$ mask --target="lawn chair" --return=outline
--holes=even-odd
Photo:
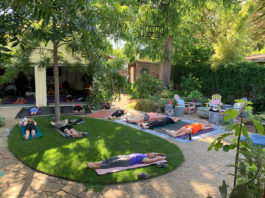
[[[222,96],[219,94],[213,94],[211,100],[205,105],[207,106],[209,105],[210,107],[217,108],[221,109],[221,107],[223,103],[221,102]]]

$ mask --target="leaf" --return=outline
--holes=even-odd
[[[240,112],[235,110],[235,109],[230,108],[230,109],[225,111],[224,113],[225,117],[224,115],[224,119],[227,123],[230,119],[236,119],[236,118],[240,113]]]
[[[10,46],[12,47],[16,47],[17,46],[19,42],[17,42],[19,41],[15,42]]]
[[[227,192],[228,186],[225,181],[224,179],[223,182],[222,186],[219,186],[219,191],[222,197],[223,198],[227,198]]]
[[[223,146],[223,151],[228,152],[230,149],[230,145],[227,145]]]
[[[253,120],[254,122],[254,124],[257,130],[260,135],[263,135],[264,129],[263,125],[258,122],[257,120]]]
[[[246,176],[247,175],[246,168],[245,164],[241,162],[239,165],[239,171],[242,176]]]

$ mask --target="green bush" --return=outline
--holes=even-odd
[[[163,98],[172,98],[174,96],[174,92],[168,89],[164,89],[163,91],[162,89],[161,96]]]
[[[135,106],[135,109],[138,110],[146,112],[152,112],[156,111],[156,106],[154,102],[155,101],[153,101],[150,99],[141,99],[138,101],[137,102]]]
[[[197,90],[199,90],[201,87],[201,83],[199,79],[195,77],[191,74],[189,74],[186,78],[185,76],[181,78],[181,80],[180,87],[182,91],[185,96],[189,95],[192,91]]]
[[[147,98],[150,96],[152,96],[159,93],[164,89],[165,89],[165,85],[158,79],[155,79],[145,72],[132,84],[132,86],[130,92],[131,97],[134,98]]]
[[[0,116],[0,127],[4,126],[5,122],[5,118]]]
[[[200,102],[199,101],[201,102],[203,97],[203,95],[200,91],[196,90],[192,91],[191,91],[187,98],[188,98],[188,101]]]

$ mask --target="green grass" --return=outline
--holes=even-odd
[[[108,184],[133,181],[137,180],[137,173],[144,172],[150,174],[152,177],[161,175],[173,170],[183,162],[184,158],[180,149],[175,145],[165,140],[147,133],[122,125],[109,121],[98,120],[91,118],[83,118],[85,123],[74,126],[77,130],[90,132],[90,136],[83,138],[74,139],[70,138],[64,138],[49,125],[51,118],[47,117],[40,117],[35,118],[42,133],[43,137],[36,139],[27,141],[23,140],[18,126],[13,127],[8,140],[8,145],[11,152],[19,159],[30,167],[37,170],[59,177],[78,181],[90,185],[104,185]],[[99,161],[117,155],[134,153],[137,152],[143,153],[148,152],[155,152],[166,153],[169,167],[167,168],[158,168],[155,166],[150,166],[142,168],[132,169],[111,174],[107,174],[102,176],[98,176],[95,171],[87,168],[85,164],[86,161]],[[69,119],[77,118],[77,116],[63,116]]]

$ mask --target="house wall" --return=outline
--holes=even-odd
[[[136,78],[138,78],[144,71],[148,73],[153,77],[155,78],[159,78],[160,65],[159,63],[143,62],[137,61],[136,64]]]

